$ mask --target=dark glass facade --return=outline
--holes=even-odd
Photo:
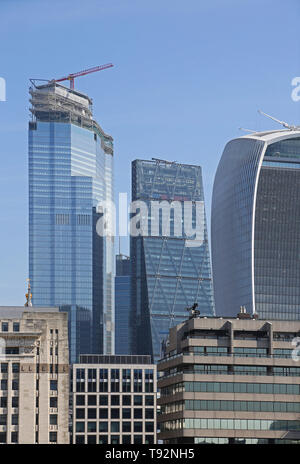
[[[186,308],[197,302],[202,315],[213,316],[214,310],[212,283],[205,214],[201,167],[167,162],[159,160],[135,160],[132,164],[132,201],[140,200],[146,204],[149,214],[144,222],[146,234],[131,237],[132,282],[131,327],[131,352],[139,354],[150,354],[156,362],[160,357],[162,341],[166,338],[170,327],[184,321],[188,316]],[[179,207],[179,218],[170,207],[169,213],[170,225],[169,230],[165,231],[161,213],[159,217],[159,226],[154,235],[151,222],[154,216],[153,202],[164,202],[170,206],[171,202],[176,202]],[[197,220],[202,233],[202,240],[195,246],[191,246],[192,236],[186,233],[188,221],[195,225]],[[195,209],[197,202],[202,204],[201,213],[197,216]],[[191,213],[184,215],[187,203],[192,205]],[[179,222],[180,234],[175,233]]]
[[[131,280],[130,273],[130,258],[120,254],[116,256],[116,266],[115,289],[115,353],[125,355],[130,353],[130,332],[129,328],[130,308],[130,284]]]
[[[33,121],[29,123],[29,272],[33,297],[33,304],[39,306],[56,306],[69,313],[70,359],[75,361],[80,353],[103,352],[113,353],[114,341],[110,322],[114,317],[114,296],[113,289],[114,262],[113,243],[108,237],[100,237],[96,231],[96,225],[99,215],[96,208],[100,200],[112,199],[112,176],[113,164],[112,138],[105,135],[100,127],[92,118],[89,97],[56,84],[31,88]]]
[[[216,308],[217,315],[236,316],[240,306],[246,306],[248,311],[258,313],[260,318],[300,320],[300,292],[299,287],[300,267],[299,263],[300,249],[300,141],[299,132],[276,131],[267,133],[260,133],[234,140],[227,144],[217,170],[214,184],[212,208],[212,259]]]

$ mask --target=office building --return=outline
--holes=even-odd
[[[80,363],[73,365],[73,443],[80,444],[151,444],[156,443],[156,366],[152,364],[150,356],[122,356],[80,355]]]
[[[161,395],[158,401],[161,409],[158,419],[160,430],[158,437],[166,443],[178,443],[255,444],[300,443],[300,361],[297,361],[299,353],[293,340],[300,336],[300,322],[261,320],[252,317],[243,309],[237,318],[192,318],[170,330],[170,336],[164,359],[158,364],[158,370],[162,376],[157,383]]]
[[[300,289],[299,285],[300,273],[299,259],[300,249],[300,131],[291,129],[254,133],[230,141],[225,148],[216,173],[213,190],[211,232],[212,240],[212,262],[216,310],[216,314],[222,316],[234,316],[240,306],[245,306],[250,313],[258,313],[260,318],[268,319],[300,320]]]
[[[115,289],[115,354],[121,354],[125,355],[130,353],[130,339],[129,341],[130,333],[130,322],[129,318],[130,314],[130,292],[131,288],[130,285],[131,279],[130,275],[131,271],[130,264],[130,257],[121,254],[116,255],[116,266]]]
[[[109,201],[113,199],[113,139],[107,135],[93,118],[92,109],[92,100],[87,96],[73,89],[69,89],[55,82],[39,85],[34,84],[30,87],[32,120],[29,124],[29,274],[31,281],[34,306],[56,306],[69,313],[69,329],[71,362],[75,361],[80,353],[88,353],[93,352],[110,354],[114,352],[114,250],[113,237],[108,236],[102,237],[96,232],[96,224],[102,212],[96,208],[100,201]]]
[[[148,354],[156,361],[160,358],[162,341],[168,333],[169,328],[185,319],[187,314],[186,308],[197,302],[202,315],[214,315],[214,307],[210,261],[205,214],[201,167],[155,159],[150,160],[135,160],[132,164],[132,200],[142,202],[148,210],[148,214],[143,211],[141,215],[142,227],[142,235],[131,234],[132,283],[131,322],[131,353]],[[199,228],[201,239],[194,240],[191,226]],[[158,211],[162,206],[167,213]]]
[[[58,312],[58,308],[48,308],[0,307],[0,443],[39,444],[69,444],[69,362],[67,313]]]

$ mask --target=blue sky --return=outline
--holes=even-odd
[[[29,116],[28,88],[30,78],[59,78],[69,73],[108,62],[114,63],[114,68],[77,79],[74,86],[93,97],[95,117],[106,131],[115,138],[115,192],[130,192],[130,163],[133,159],[155,157],[202,165],[208,218],[209,223],[213,181],[218,162],[227,141],[242,134],[238,127],[260,130],[271,129],[279,126],[257,114],[259,108],[288,122],[300,124],[300,104],[291,100],[291,78],[300,75],[300,42],[299,35],[300,3],[296,0],[180,0],[0,0],[0,77],[5,78],[7,87],[7,102],[0,102],[0,153],[1,157],[0,182],[0,296],[0,305],[24,304],[25,280],[28,275],[28,233],[27,128]],[[122,252],[128,251],[127,239],[122,239]]]

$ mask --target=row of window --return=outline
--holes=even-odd
[[[0,390],[3,391],[7,391],[8,389],[8,381],[5,379],[1,379],[0,382]],[[19,381],[17,379],[13,379],[11,382],[11,389],[14,390],[19,390]]]
[[[0,372],[3,373],[8,373],[9,364],[7,363],[1,363],[0,368]],[[11,365],[13,374],[14,373],[19,373],[20,367],[19,363],[12,363]]]
[[[9,331],[9,327],[10,323],[8,322],[2,322],[1,325],[1,331],[3,332],[7,332]],[[20,323],[18,322],[13,322],[12,325],[12,331],[15,332],[19,332],[20,328]]]
[[[291,413],[300,412],[300,403],[290,402],[257,401],[241,401],[237,400],[233,401],[227,400],[186,400],[184,404],[182,405],[185,410],[204,410],[227,411],[238,411],[261,412],[276,412]]]
[[[85,435],[76,435],[75,442],[77,444],[108,444],[143,444],[143,435],[134,435],[133,437],[130,435],[121,435],[123,436],[115,435],[110,435],[110,437],[107,435],[100,435],[98,438],[97,435],[87,435],[87,442],[85,439]],[[154,435],[146,435],[145,437],[144,444],[154,444]]]
[[[189,352],[197,355],[210,356],[230,356],[229,349],[228,347],[199,346],[189,347]],[[234,349],[233,356],[250,357],[269,357],[272,356],[268,354],[268,348],[236,347]],[[293,349],[274,349],[272,357],[277,358],[291,358]]]
[[[173,369],[168,372],[166,372],[166,376],[170,375],[179,374],[210,374],[217,375],[215,374],[243,375],[252,375],[257,376],[261,375],[270,376],[300,376],[300,367],[272,366],[244,365],[228,365],[206,364],[195,364],[190,366],[187,368],[181,368],[181,367]]]
[[[300,421],[291,421],[277,420],[279,421],[270,420],[237,419],[215,419],[203,418],[199,419],[193,418],[187,418],[183,419],[172,420],[160,423],[161,432],[183,429],[212,429],[235,430],[274,430],[272,431],[281,430],[285,431],[288,430],[293,430],[300,431]]]
[[[161,395],[168,395],[177,393],[181,391],[192,392],[213,392],[220,393],[218,392],[233,393],[248,393],[271,394],[281,394],[296,395],[300,394],[300,386],[297,384],[284,384],[262,383],[231,382],[230,382],[183,382],[170,387],[166,387],[161,390]]]
[[[0,397],[0,408],[7,408],[8,406],[7,398],[5,395],[4,397]],[[11,404],[12,408],[18,408],[19,406],[19,397],[12,397],[11,400]]]
[[[18,425],[19,421],[18,420],[18,414],[12,414],[11,417],[11,425]],[[0,425],[7,425],[7,414],[0,414]]]
[[[98,410],[95,408],[88,408],[87,410],[83,408],[76,408],[76,419],[86,419],[84,418],[93,419],[97,419],[97,410],[98,412],[99,419],[108,419],[108,415],[110,410],[110,419],[119,419],[121,415],[123,419],[130,419],[132,418],[139,419],[143,418],[143,408],[134,408],[133,410],[130,408],[122,408],[124,409],[116,408],[99,408]],[[154,408],[144,408],[144,419],[154,419]]]
[[[117,433],[121,432],[127,433],[131,433],[133,428],[133,432],[139,432],[143,433],[143,423],[144,425],[144,429],[146,433],[154,433],[154,422],[149,422],[135,421],[133,424],[129,421],[125,421],[121,423],[112,421],[113,422],[99,422],[99,433],[108,433],[110,425],[110,433]],[[97,422],[76,422],[76,433],[85,433],[86,431],[89,433],[97,433]]]
[[[120,396],[122,400],[122,406],[132,406],[130,405],[139,406],[143,406],[143,402],[145,406],[154,406],[154,395],[134,395],[133,397],[130,395],[76,395],[76,406],[86,406],[84,405],[92,406],[96,406],[98,402],[100,406],[107,406],[109,403],[109,398],[111,399],[110,404],[116,406],[120,406]]]

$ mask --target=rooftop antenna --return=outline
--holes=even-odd
[[[260,110],[258,110],[259,113],[282,125],[284,127],[289,130],[300,130],[300,126],[291,125],[272,116],[267,114]]]
[[[31,290],[30,279],[26,279],[27,283],[27,288],[28,286],[27,293],[25,294],[26,300],[25,307],[32,307],[32,295]]]

